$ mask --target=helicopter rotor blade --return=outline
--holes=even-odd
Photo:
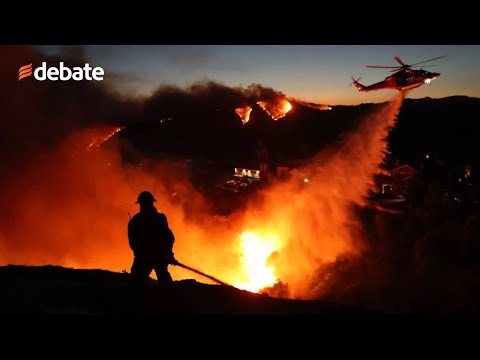
[[[363,65],[364,67],[369,68],[370,68],[393,69],[389,72],[394,72],[400,70],[406,70],[412,67],[414,67],[424,63],[436,60],[448,56],[446,55],[445,55],[419,62],[409,65],[404,63],[399,57],[399,56],[396,55],[392,58],[397,61],[401,66],[387,66],[367,65]],[[421,67],[432,66],[439,66],[437,65],[424,65]]]
[[[412,67],[422,67],[420,68],[429,67],[435,67],[440,66],[436,64],[432,64],[430,65],[420,65],[422,66],[418,65],[412,65]]]
[[[385,68],[396,69],[400,69],[400,67],[396,66],[376,66],[368,65],[364,65],[365,67],[370,68]]]
[[[410,65],[410,66],[414,66],[420,64],[421,64],[435,60],[446,57],[446,55],[442,55],[444,56],[441,56],[427,60],[420,62]]]
[[[393,59],[397,61],[402,67],[406,67],[409,66],[405,64],[399,57],[400,56],[395,55],[394,57],[393,55]]]

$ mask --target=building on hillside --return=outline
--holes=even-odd
[[[409,188],[416,179],[418,177],[417,170],[407,164],[399,166],[388,172],[386,172],[381,176],[380,185],[380,191],[382,195],[388,195],[405,196],[408,192]]]

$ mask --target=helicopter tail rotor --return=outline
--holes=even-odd
[[[355,89],[356,87],[358,91],[365,91],[365,86],[361,84],[358,82],[361,78],[362,77],[358,77],[356,80],[352,75],[352,80],[353,82],[348,86],[355,86]]]
[[[352,77],[351,75],[352,83],[349,84],[349,86],[355,85],[355,83],[359,83],[357,82],[361,80],[361,77],[358,77],[356,80],[353,75]]]

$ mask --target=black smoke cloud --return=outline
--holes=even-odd
[[[254,106],[259,101],[270,101],[286,97],[283,93],[270,88],[264,87],[258,84],[252,84],[246,88],[238,87],[231,87],[212,81],[208,80],[194,83],[186,88],[180,88],[176,86],[168,85],[160,86],[149,99],[145,102],[143,116],[145,121],[150,121],[155,120],[159,117],[198,114],[215,110],[222,109],[233,110],[238,107],[247,105]]]

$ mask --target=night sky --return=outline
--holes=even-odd
[[[247,86],[253,83],[273,88],[284,93],[288,96],[311,102],[335,105],[351,105],[389,100],[395,95],[394,89],[365,93],[360,93],[350,85],[352,76],[361,77],[360,83],[367,85],[380,81],[390,74],[387,69],[369,69],[362,65],[376,65],[395,66],[399,64],[392,58],[396,54],[408,65],[444,55],[448,56],[430,63],[439,66],[424,68],[442,74],[430,85],[425,85],[409,93],[408,98],[439,98],[456,95],[480,97],[480,45],[191,45],[94,45],[82,46],[85,58],[93,66],[102,66],[105,71],[105,79],[122,93],[129,96],[148,95],[161,84],[174,84],[182,87],[201,80],[213,80],[229,86]],[[60,54],[67,47],[45,45],[38,47],[47,54]]]

